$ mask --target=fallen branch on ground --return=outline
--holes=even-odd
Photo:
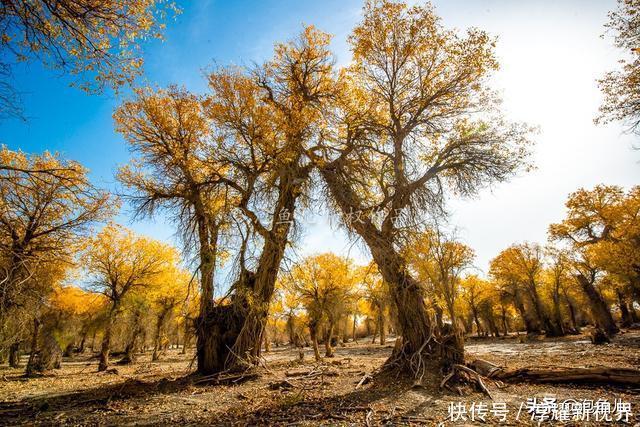
[[[538,383],[583,383],[603,384],[619,386],[640,386],[640,370],[628,368],[609,368],[605,367],[585,368],[565,368],[561,367],[553,368],[523,368],[510,370],[481,359],[476,359],[468,365],[482,376],[492,379],[508,382],[513,382],[528,381]]]

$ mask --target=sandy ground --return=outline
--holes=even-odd
[[[150,363],[146,354],[133,366],[114,366],[115,372],[97,373],[97,361],[84,356],[64,361],[62,369],[40,378],[24,379],[21,371],[0,366],[0,425],[154,425],[158,424],[203,425],[522,425],[533,425],[525,402],[532,399],[560,402],[569,399],[608,402],[613,406],[616,399],[631,404],[632,415],[628,425],[634,425],[640,421],[640,390],[582,385],[488,384],[494,401],[476,392],[462,396],[439,390],[437,378],[426,379],[420,387],[396,377],[379,377],[357,388],[363,376],[378,369],[391,352],[393,339],[383,346],[364,340],[336,348],[336,356],[317,364],[312,360],[311,350],[307,348],[305,362],[299,362],[297,352],[288,348],[275,348],[265,355],[266,367],[258,378],[229,385],[197,384],[198,379],[190,376],[192,355],[181,355],[171,350],[161,362]],[[523,342],[517,337],[502,339],[468,339],[466,347],[467,359],[482,358],[510,368],[533,366],[591,367],[596,366],[640,368],[640,332],[627,332],[607,346],[593,346],[584,335],[560,339]],[[456,405],[458,416],[464,408],[466,413],[454,422],[450,416],[449,405]],[[563,425],[603,425],[591,417],[590,421],[570,422]],[[485,413],[484,421],[470,415],[474,409],[477,416]],[[507,419],[500,423],[499,413]]]

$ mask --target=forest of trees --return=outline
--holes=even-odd
[[[64,356],[92,352],[99,358],[99,370],[136,361],[138,354],[150,351],[153,361],[161,360],[168,347],[196,353],[196,372],[205,375],[247,369],[260,364],[261,356],[273,346],[295,346],[303,359],[307,347],[316,360],[333,356],[335,347],[365,338],[386,345],[388,335],[400,336],[386,365],[419,378],[427,371],[445,373],[464,360],[464,337],[498,337],[516,333],[552,337],[576,334],[589,325],[595,344],[609,340],[623,328],[638,326],[640,303],[640,187],[624,188],[607,184],[578,189],[567,197],[565,219],[549,225],[547,242],[515,242],[494,256],[486,273],[474,267],[474,250],[460,240],[447,222],[447,202],[453,195],[469,196],[530,169],[534,136],[528,124],[508,122],[489,83],[498,66],[494,39],[482,30],[455,31],[446,29],[430,4],[411,6],[386,0],[365,3],[361,19],[348,39],[353,61],[339,68],[330,48],[330,35],[308,25],[294,38],[276,45],[271,59],[257,65],[220,67],[207,71],[207,91],[194,94],[178,84],[164,88],[138,86],[113,114],[115,127],[131,151],[131,161],[116,172],[122,191],[118,196],[96,187],[81,164],[52,153],[31,154],[2,147],[0,157],[0,362],[19,367],[21,354],[29,355],[24,369],[28,376],[59,367]],[[10,48],[17,56],[33,50],[47,64],[80,75],[92,74],[99,88],[77,83],[90,90],[131,83],[139,67],[137,37],[159,36],[159,20],[175,6],[149,0],[123,12],[114,0],[95,12],[85,1],[63,2],[2,2],[2,20],[15,35],[1,38],[8,45],[21,33],[27,37]],[[305,213],[324,205],[351,239],[360,241],[372,257],[366,265],[335,253],[319,253],[286,263],[288,252],[298,237]],[[600,120],[624,119],[637,129],[637,102],[615,98],[622,92],[627,99],[637,93],[636,61],[625,66],[630,75],[610,74],[600,82],[607,97]],[[138,234],[113,221],[123,202],[134,208],[136,218],[168,217],[181,241],[180,249]],[[637,42],[635,25],[616,23],[626,10],[612,14],[612,27],[620,30],[620,47]],[[9,86],[1,97],[4,115],[19,114]],[[227,283],[220,277],[223,270],[234,278]],[[633,93],[619,86],[633,84]]]

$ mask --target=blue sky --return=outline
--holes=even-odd
[[[503,94],[505,111],[510,118],[540,126],[535,155],[537,170],[483,192],[475,200],[453,200],[451,222],[462,239],[476,249],[478,268],[486,270],[488,261],[509,244],[527,240],[545,243],[547,224],[562,219],[566,195],[579,187],[604,183],[630,186],[638,183],[640,152],[631,149],[634,137],[623,134],[621,124],[596,128],[592,122],[601,98],[594,80],[615,66],[620,54],[613,46],[610,38],[602,37],[607,11],[615,7],[615,1],[506,1],[434,1],[436,9],[446,26],[462,29],[475,25],[498,37],[497,51],[502,67],[495,77],[495,87]],[[203,71],[214,64],[249,64],[270,57],[273,43],[293,37],[304,24],[312,24],[334,35],[333,46],[338,64],[350,61],[346,38],[359,17],[362,2],[353,0],[312,2],[267,0],[230,2],[203,0],[182,3],[183,13],[168,23],[165,42],[151,41],[144,46],[146,81],[162,86],[175,83],[196,91],[205,91]],[[94,181],[101,186],[115,188],[114,171],[130,158],[122,138],[113,132],[112,111],[127,94],[88,95],[68,86],[69,80],[57,72],[44,69],[36,61],[16,66],[16,84],[23,94],[28,121],[8,120],[0,123],[0,143],[28,152],[56,151],[87,166]],[[363,260],[367,254],[350,243],[323,218],[317,224],[306,228],[294,251],[299,254],[328,250],[344,252]],[[159,220],[131,223],[126,208],[117,220],[135,230],[170,242],[175,231],[172,225]]]

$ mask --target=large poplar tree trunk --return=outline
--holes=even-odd
[[[170,309],[162,309],[162,310],[157,320],[155,335],[154,340],[154,348],[152,356],[152,361],[158,361],[160,356],[161,345],[162,331],[166,317],[168,314]]]
[[[195,321],[196,341],[197,371],[201,374],[206,375],[223,370],[219,354],[221,332],[216,330],[220,327],[215,322],[221,320],[229,320],[227,316],[214,306],[214,275],[216,264],[216,258],[218,231],[216,226],[211,227],[210,222],[201,206],[198,210],[198,228],[200,268],[200,307],[199,314]]]
[[[464,363],[464,342],[459,333],[452,331],[449,337],[437,336],[443,333],[436,327],[427,307],[426,296],[422,287],[408,272],[405,261],[394,247],[392,236],[384,235],[368,218],[361,221],[353,221],[351,225],[366,243],[383,278],[389,286],[392,301],[395,306],[399,331],[401,336],[386,366],[398,366],[402,369],[410,371],[415,377],[420,377],[427,371],[449,370],[452,364]],[[349,186],[344,184],[334,168],[322,168],[321,173],[331,194],[343,213],[347,214],[357,208],[356,197]]]
[[[333,349],[332,344],[334,329],[335,327],[333,319],[329,319],[325,337],[325,357],[334,357]]]
[[[113,329],[115,323],[117,312],[117,305],[113,305],[115,306],[110,310],[105,328],[105,329],[101,346],[99,363],[98,367],[98,371],[105,371],[109,364],[109,356],[111,344],[112,329]]]
[[[622,291],[618,289],[616,291],[618,299],[619,306],[621,314],[621,327],[629,327],[633,322],[633,320],[625,297]]]
[[[378,315],[378,319],[380,336],[380,345],[384,345],[386,342],[386,329],[385,318],[384,313],[382,308],[381,308]]]
[[[591,312],[598,327],[602,328],[608,335],[614,335],[620,331],[616,325],[610,310],[607,304],[602,296],[595,287],[591,281],[579,272],[575,277],[589,300]]]
[[[39,319],[36,317],[33,322],[33,329],[31,343],[30,353],[26,368],[26,372],[25,372],[27,376],[32,375],[35,371],[36,354],[37,352],[38,340],[41,323]]]
[[[527,334],[538,334],[541,332],[539,323],[531,317],[525,306],[521,296],[520,292],[517,288],[514,292],[514,304],[522,319],[526,330]]]
[[[552,298],[553,302],[553,317],[554,317],[553,321],[557,326],[562,336],[566,335],[564,328],[562,319],[562,315],[560,305],[560,294],[558,289],[556,288],[553,292]]]
[[[9,366],[13,368],[18,368],[20,365],[20,342],[15,342],[10,345],[9,350]]]
[[[554,337],[565,335],[562,332],[561,325],[555,324],[551,319],[548,313],[546,307],[542,303],[540,299],[539,295],[537,291],[537,287],[535,283],[531,283],[528,287],[533,306],[537,316],[540,321],[541,322],[547,336]]]
[[[279,178],[278,187],[278,196],[270,230],[264,238],[264,243],[251,286],[241,286],[251,293],[240,332],[226,358],[226,369],[237,370],[246,368],[256,363],[260,355],[262,338],[268,315],[270,303],[274,293],[276,280],[288,241],[289,234],[293,221],[297,200],[301,193],[301,186],[308,176],[309,168],[298,167],[297,169],[282,173]]]
[[[314,356],[316,361],[320,361],[321,359],[319,349],[317,336],[317,332],[318,324],[315,322],[310,322],[309,326],[309,330],[313,348],[314,352]]]

